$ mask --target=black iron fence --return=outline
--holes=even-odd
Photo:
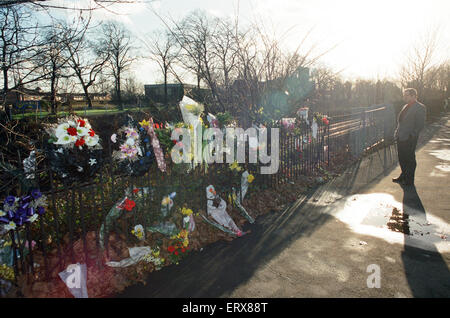
[[[233,187],[239,188],[230,171],[228,164],[215,164],[208,167],[199,166],[186,175],[185,168],[169,164],[167,173],[162,173],[155,165],[142,176],[132,177],[125,174],[117,174],[110,150],[106,163],[95,178],[84,184],[64,184],[56,179],[52,169],[46,168],[34,172],[36,184],[47,198],[48,206],[45,213],[35,222],[6,232],[0,237],[11,249],[10,265],[14,268],[15,277],[25,277],[29,280],[38,279],[49,279],[53,273],[61,271],[69,264],[82,262],[88,265],[104,266],[102,259],[107,258],[113,246],[109,243],[109,233],[114,233],[132,241],[136,239],[130,232],[130,225],[141,224],[145,227],[157,221],[160,210],[162,198],[172,192],[177,192],[177,202],[189,202],[190,205],[206,209],[205,187],[214,183],[218,192],[227,195]],[[268,175],[258,175],[261,164],[244,164],[243,168],[256,176],[256,182],[261,185],[275,187],[279,184],[294,180],[302,175],[307,175],[326,167],[337,158],[344,156],[359,157],[372,147],[383,144],[393,132],[395,121],[391,105],[377,105],[369,108],[355,110],[339,114],[328,114],[329,124],[319,123],[317,131],[313,133],[308,123],[295,132],[281,128],[279,148],[280,152],[278,173]],[[117,222],[105,233],[99,232],[109,212],[124,198],[127,190],[130,196],[134,189],[142,204],[136,205],[134,212],[123,217],[123,222]],[[12,193],[16,195],[26,192],[18,182],[11,182],[15,186],[9,188],[6,194]],[[269,129],[268,143],[269,151],[271,138]]]

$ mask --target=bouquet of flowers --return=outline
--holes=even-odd
[[[118,162],[120,171],[125,171],[129,174],[134,176],[146,174],[154,160],[154,156],[150,138],[147,134],[142,123],[137,123],[130,115],[128,124],[120,128],[117,133],[111,136],[112,143],[119,143],[119,149],[114,151],[113,152],[112,157]]]
[[[8,196],[4,199],[3,209],[0,209],[0,221],[5,231],[14,230],[24,224],[30,224],[37,220],[37,218],[45,213],[45,207],[47,206],[46,197],[38,190],[33,190],[30,194],[22,197]]]
[[[63,180],[72,182],[77,181],[84,181],[92,177],[101,168],[102,162],[102,150],[99,137],[92,128],[88,120],[75,116],[71,116],[64,119],[60,119],[58,123],[49,126],[45,129],[49,136],[44,146],[45,153],[51,168]]]

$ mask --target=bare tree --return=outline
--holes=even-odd
[[[9,7],[21,5],[28,5],[34,8],[43,9],[58,9],[69,10],[86,11],[90,11],[100,9],[108,9],[116,4],[131,4],[136,3],[139,1],[125,0],[93,0],[94,6],[90,6],[84,7],[79,8],[66,5],[60,5],[53,3],[49,0],[2,0],[0,3],[0,7]]]
[[[132,63],[137,58],[131,56],[132,44],[132,39],[129,31],[121,24],[117,22],[108,22],[103,25],[103,29],[104,37],[102,41],[102,48],[101,50],[108,53],[110,57],[108,65],[115,82],[114,89],[119,109],[123,110],[121,91],[121,84],[123,73],[128,70]]]
[[[88,108],[92,110],[92,99],[89,93],[89,89],[93,86],[98,76],[100,75],[110,58],[110,51],[108,50],[108,46],[104,46],[98,42],[88,39],[88,30],[90,22],[90,15],[89,18],[84,20],[83,28],[85,31],[75,38],[65,42],[65,48],[69,61],[69,65],[73,70],[75,75],[78,79],[88,104]],[[70,27],[66,27],[66,28],[70,29]]]
[[[22,8],[6,7],[0,9],[0,66],[2,71],[3,91],[3,101],[5,101],[7,93],[21,88],[26,84],[38,81],[45,76],[36,72],[40,67],[38,61],[38,57],[42,49],[42,44],[38,39],[38,26],[33,22],[31,12]]]
[[[437,68],[435,67],[439,64],[436,60],[436,54],[438,47],[438,34],[437,29],[418,38],[417,42],[412,47],[408,55],[407,55],[405,64],[401,66],[400,73],[400,78],[401,82],[404,87],[411,86],[417,89],[419,96],[423,96],[426,87],[435,80],[436,72]]]
[[[157,63],[161,71],[163,76],[164,86],[164,102],[167,107],[168,103],[168,92],[167,88],[168,80],[168,76],[172,73],[176,78],[177,76],[173,68],[173,64],[177,61],[180,50],[176,45],[176,41],[174,37],[169,33],[165,33],[160,31],[155,31],[153,35],[144,40],[145,46],[149,49],[150,53],[149,58]]]

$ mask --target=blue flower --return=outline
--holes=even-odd
[[[140,163],[141,165],[145,162],[144,161],[143,159],[140,159]]]
[[[32,189],[31,195],[35,200],[40,198],[42,195],[42,193],[37,189],[33,190]]]
[[[147,151],[146,155],[148,158],[151,154],[151,151]]]
[[[139,128],[140,131],[144,131],[144,128],[142,127]]]
[[[9,205],[10,206],[14,205],[16,197],[15,199],[15,197],[10,195],[11,196],[7,196],[5,200],[5,204]]]
[[[37,213],[40,215],[43,215],[45,212],[45,208],[41,206],[40,205],[37,209]]]
[[[148,143],[149,142],[149,138],[147,136],[144,140],[144,142]]]

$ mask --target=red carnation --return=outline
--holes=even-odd
[[[83,120],[78,120],[79,126],[81,127],[85,127],[85,121]]]
[[[173,254],[178,255],[178,251],[174,251],[176,252]]]
[[[77,147],[82,146],[85,144],[85,140],[82,138],[78,139],[75,143],[76,148]]]
[[[187,249],[183,248],[180,250],[184,253],[187,251],[185,250]]]
[[[134,195],[135,194],[139,192],[139,188],[138,190],[137,188],[133,190]]]
[[[169,246],[168,249],[169,252],[171,253],[175,251],[175,250],[174,246]]]
[[[136,204],[133,200],[125,199],[124,209],[128,211],[130,211],[134,208]]]
[[[72,136],[76,136],[77,134],[77,129],[73,127],[69,127],[67,130],[68,134]]]
[[[91,128],[89,131],[89,136],[93,137],[95,134],[95,133]]]

